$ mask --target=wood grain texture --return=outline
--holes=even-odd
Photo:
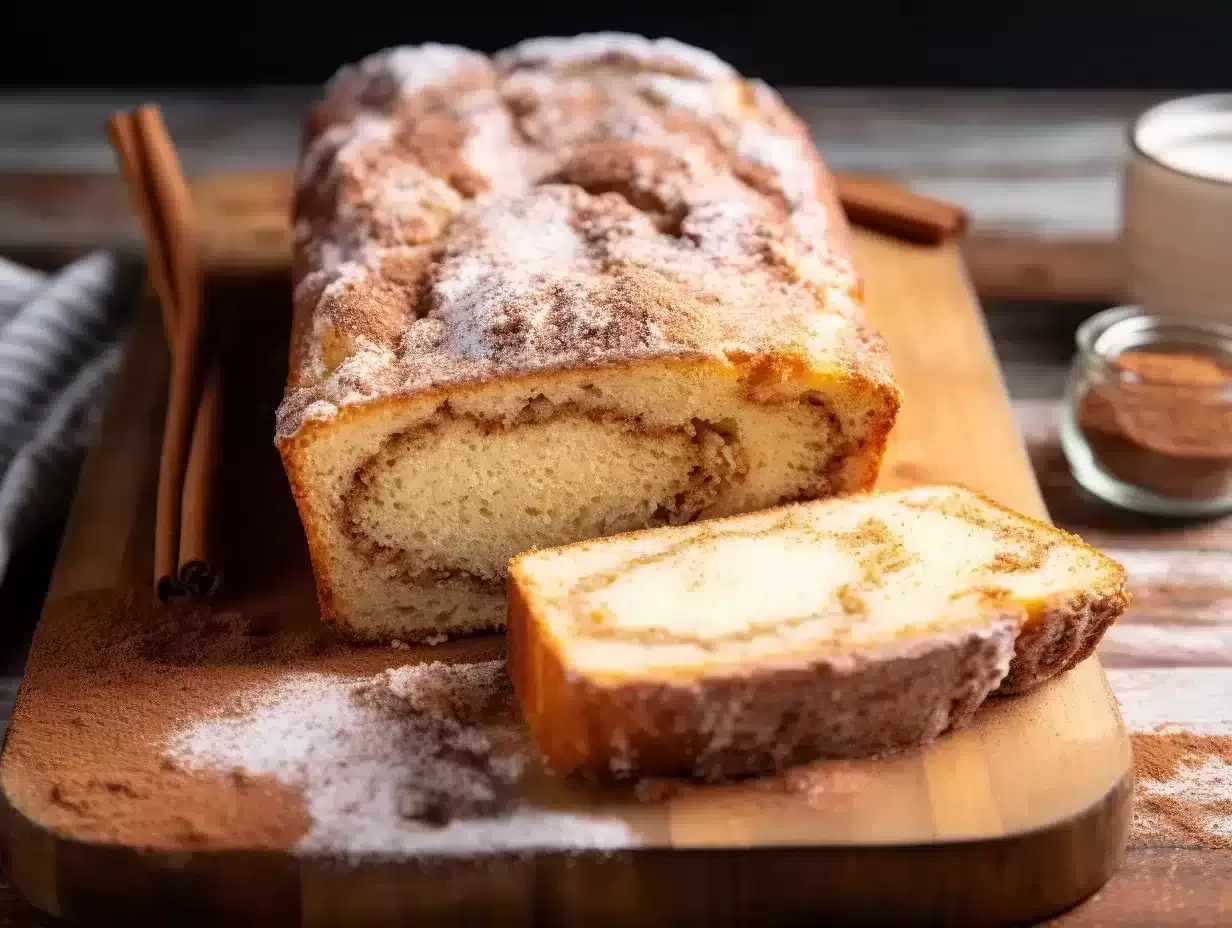
[[[102,246],[136,254],[142,245],[119,179],[111,175],[20,173],[0,176],[0,250],[23,255],[39,265]],[[974,284],[982,295],[991,298],[1080,301],[1120,299],[1122,271],[1119,250],[1113,238],[1036,240],[976,228],[961,245]],[[278,265],[287,246],[287,219],[292,179],[288,169],[270,169],[198,176],[196,183],[207,228],[207,260],[216,267],[233,270]],[[885,174],[893,184],[910,180]]]
[[[893,178],[922,193],[961,204],[971,211],[976,232],[1027,241],[1110,240],[1119,223],[1118,182],[1128,122],[1145,108],[1169,95],[1158,92],[1071,92],[884,90],[782,87],[785,100],[809,126],[823,156],[834,169]],[[320,88],[299,87],[192,93],[152,89],[143,94],[103,89],[90,93],[0,93],[0,173],[111,174],[116,167],[102,128],[109,112],[153,101],[160,104],[190,174],[277,169],[295,164],[300,122]]]
[[[1232,851],[1202,851],[1174,848],[1131,848],[1116,873],[1102,888],[1080,905],[1038,924],[1047,928],[1189,928],[1224,925],[1232,921]],[[48,928],[67,924],[36,909],[6,880],[0,882],[0,924],[14,928]],[[327,894],[332,887],[327,883],[310,893],[313,897]],[[330,904],[322,900],[318,911],[327,912]]]
[[[1232,851],[1198,851],[1170,848],[1153,848],[1129,851],[1123,865],[1109,882],[1084,904],[1045,923],[1050,928],[1193,928],[1197,926],[1222,926],[1232,922]]]
[[[1115,244],[1119,228],[1119,177],[1124,156],[1126,126],[1133,116],[1162,97],[1161,93],[1057,93],[784,88],[785,99],[808,123],[821,152],[834,169],[885,178],[926,195],[957,203],[971,214],[972,228],[965,248],[974,282],[983,295],[1112,301],[1119,297],[1121,275]],[[246,93],[151,91],[145,98],[114,90],[85,94],[0,94],[0,252],[54,262],[96,246],[137,250],[141,239],[126,206],[102,128],[108,112],[153,99],[161,105],[188,172],[198,176],[234,171],[283,171],[295,162],[300,121],[317,92],[317,88],[253,89]]]
[[[53,267],[97,247],[136,254],[141,246],[138,229],[131,218],[120,180],[111,174],[52,174],[41,172],[0,173],[0,252],[39,266]],[[987,231],[978,227],[962,241],[973,284],[982,295],[991,298],[1079,301],[1112,301],[1120,299],[1122,274],[1118,247],[1112,238],[1041,240]],[[226,210],[234,212],[249,226],[248,241],[214,240],[209,255],[213,264],[241,268],[264,262],[263,253],[281,249],[285,240],[286,202],[290,173],[281,169],[245,172],[244,189],[228,191]],[[197,185],[203,189],[226,180],[228,187],[239,174],[226,175],[198,174]],[[908,179],[886,176],[897,184]]]
[[[634,807],[560,784],[566,802],[611,807],[628,816],[642,848],[608,855],[552,854],[450,864],[431,859],[351,866],[266,853],[214,852],[159,854],[85,844],[31,822],[14,797],[39,789],[34,772],[0,761],[13,879],[42,908],[72,916],[101,912],[111,919],[150,920],[173,909],[188,919],[242,911],[271,923],[330,924],[380,923],[424,906],[459,922],[498,907],[507,918],[564,923],[681,923],[709,916],[791,921],[825,909],[853,920],[875,913],[904,922],[937,916],[984,924],[1052,913],[1097,889],[1118,863],[1128,823],[1129,744],[1099,665],[1091,660],[1024,697],[992,700],[970,726],[919,752],[879,761],[814,765],[809,774],[823,788],[813,796],[741,786],[717,787]],[[1045,511],[956,248],[919,248],[864,233],[857,235],[858,260],[866,273],[870,312],[891,343],[907,399],[885,466],[886,487],[937,480],[965,483],[1032,515]],[[166,357],[148,306],[133,330],[128,361],[116,385],[99,441],[91,453],[49,597],[122,583],[148,573],[152,479]],[[281,595],[257,588],[264,573],[304,592],[302,540],[272,541],[261,526],[297,531],[283,490],[244,514],[245,552],[279,551],[278,566],[244,554],[249,576],[234,581],[267,606]],[[251,439],[232,448],[231,472],[273,472],[273,447]],[[246,348],[282,357],[284,327],[254,325]],[[28,686],[21,694],[10,731],[21,732],[24,705],[40,696]],[[277,395],[251,397],[254,410],[271,409]],[[270,314],[270,307],[232,305],[232,311]],[[421,656],[405,650],[392,657],[401,663]],[[232,367],[253,362],[232,355]]]

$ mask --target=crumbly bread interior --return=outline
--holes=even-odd
[[[1116,563],[1060,530],[1010,512],[969,491],[951,487],[922,487],[795,506],[661,532],[638,533],[527,554],[517,559],[513,577],[533,606],[542,634],[572,673],[596,680],[692,678],[806,663],[819,655],[854,654],[948,633],[979,620],[1016,612],[1022,622],[1092,591],[1119,592],[1125,579]]]
[[[641,369],[577,372],[546,380],[507,383],[355,418],[346,429],[319,429],[308,446],[302,478],[321,492],[318,505],[330,516],[316,523],[331,557],[326,569],[330,591],[350,630],[359,637],[415,639],[501,626],[505,618],[504,583],[508,559],[526,550],[653,526],[680,524],[868,486],[876,466],[857,452],[865,400],[840,381],[779,403],[753,403],[738,372],[721,368],[645,366]]]

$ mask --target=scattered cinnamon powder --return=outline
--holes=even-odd
[[[265,774],[192,768],[165,756],[166,739],[190,721],[218,711],[238,689],[267,682],[302,664],[370,673],[397,661],[391,650],[350,648],[319,623],[304,630],[282,627],[277,613],[221,611],[188,604],[164,606],[146,589],[80,593],[49,603],[38,629],[23,689],[35,696],[20,699],[9,732],[3,771],[6,793],[28,817],[75,837],[159,849],[286,848],[306,834],[310,824],[307,810],[297,790]]]
[[[1217,758],[1232,765],[1232,736],[1202,734],[1180,731],[1152,732],[1138,732],[1133,735],[1134,766],[1136,776],[1149,780],[1166,781],[1175,779],[1185,768],[1200,765],[1209,758]]]
[[[445,646],[433,653],[487,662],[404,666],[405,649],[351,648],[318,623],[284,628],[285,609],[244,613],[190,605],[164,606],[142,590],[83,593],[52,602],[42,620],[25,686],[38,697],[20,700],[10,735],[3,772],[6,792],[25,815],[75,837],[163,850],[252,848],[336,850],[345,853],[553,844],[619,845],[630,838],[626,825],[614,819],[562,817],[512,795],[536,795],[537,764],[526,767],[525,743],[495,642]],[[1136,780],[1132,843],[1232,847],[1232,737],[1166,729],[1133,734]],[[816,801],[861,789],[863,777],[853,765],[831,763],[801,767],[759,785]],[[699,786],[657,779],[639,785],[634,793],[642,802],[660,802]]]
[[[1130,840],[1135,845],[1160,845],[1177,844],[1216,848],[1232,848],[1232,735],[1213,735],[1171,730],[1132,733],[1135,773],[1134,812]]]
[[[470,641],[433,650],[446,660],[406,666],[406,649],[349,646],[306,610],[283,606],[239,612],[188,604],[167,607],[145,589],[72,595],[50,604],[41,621],[25,685],[34,697],[21,700],[15,712],[3,769],[5,791],[27,817],[71,836],[158,850],[249,848],[356,853],[452,852],[505,847],[611,847],[627,845],[632,833],[621,818],[553,811],[533,801],[540,772],[516,709],[499,639]]]
[[[188,770],[163,759],[160,744],[166,733],[229,692],[225,668],[237,670],[259,652],[275,666],[312,651],[317,643],[305,635],[270,637],[262,633],[261,623],[237,614],[212,615],[197,606],[163,606],[147,590],[80,594],[49,605],[35,639],[40,658],[31,662],[24,685],[38,697],[21,700],[9,735],[4,770],[6,790],[26,815],[82,838],[168,848],[190,848],[208,845],[267,847],[289,845],[308,829],[307,815],[296,794],[269,777],[215,774]],[[217,666],[217,674],[189,668],[191,662]]]
[[[623,819],[610,815],[554,810],[535,800],[534,778],[542,774],[517,708],[503,659],[471,663],[430,662],[391,669],[364,679],[294,670],[248,694],[240,711],[194,723],[171,739],[170,752],[192,766],[266,774],[301,791],[311,824],[295,850],[346,854],[450,854],[534,849],[609,848],[627,846],[633,835]]]

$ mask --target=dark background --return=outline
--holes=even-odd
[[[712,49],[745,73],[786,85],[1036,88],[1118,88],[1200,90],[1232,89],[1232,0],[1208,2],[1113,0],[1082,2],[893,3],[882,0],[778,3],[747,0],[733,12],[673,13],[671,3],[636,13],[634,3],[548,6],[538,13],[533,4],[497,5],[479,0],[404,1],[394,4],[330,0],[317,8],[308,0],[294,6],[163,3],[140,15],[126,15],[111,4],[78,8],[60,3],[8,0],[0,81],[5,86],[205,87],[321,83],[341,64],[388,45],[429,40],[451,41],[491,52],[526,36],[610,29],[672,36]]]

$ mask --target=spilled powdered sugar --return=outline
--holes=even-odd
[[[422,663],[391,670],[363,680],[316,673],[290,673],[271,686],[249,694],[240,712],[201,721],[175,735],[167,750],[173,760],[193,767],[271,775],[302,793],[312,827],[296,850],[361,855],[452,854],[582,848],[612,849],[629,846],[633,834],[619,819],[571,814],[538,806],[525,796],[525,780],[538,773],[538,763],[516,708],[503,660],[473,664]]]
[[[1109,669],[1106,673],[1133,741],[1135,776],[1134,814],[1130,841],[1137,844],[1172,844],[1232,848],[1232,671],[1223,667],[1159,667],[1155,668]]]
[[[1181,760],[1177,773],[1167,779],[1140,778],[1138,787],[1140,794],[1134,810],[1134,826],[1137,831],[1148,833],[1154,840],[1148,843],[1163,843],[1196,838],[1198,844],[1225,847],[1232,846],[1232,766],[1224,757],[1210,756],[1198,762],[1196,758]]]

